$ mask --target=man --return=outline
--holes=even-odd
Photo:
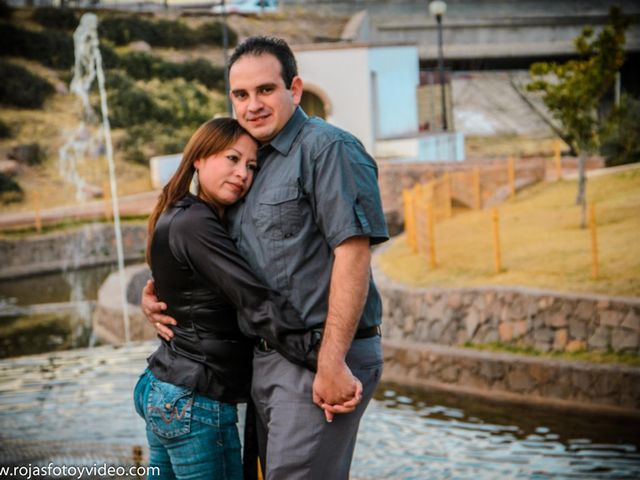
[[[382,367],[379,327],[381,316],[381,301],[370,274],[370,245],[388,240],[377,184],[377,167],[357,139],[317,118],[308,118],[299,105],[303,90],[293,53],[285,42],[276,38],[251,37],[237,47],[229,62],[230,95],[238,121],[262,144],[258,154],[259,171],[249,195],[229,212],[231,234],[241,252],[254,270],[270,287],[286,296],[301,314],[304,322],[300,329],[317,330],[322,337],[316,374],[289,362],[262,341],[255,351],[252,396],[256,405],[259,431],[266,440],[261,445],[262,456],[266,455],[266,479],[271,480],[347,480],[360,419],[380,378]],[[170,337],[169,319],[160,314],[161,306],[147,288],[142,301],[146,315],[164,338]]]

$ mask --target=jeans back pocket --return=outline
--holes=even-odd
[[[191,418],[194,393],[192,389],[187,387],[178,386],[155,379],[151,383],[147,400],[147,414],[146,419],[150,429],[158,436],[166,438],[174,438],[189,433],[191,429]]]

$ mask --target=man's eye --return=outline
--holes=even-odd
[[[247,96],[246,95],[245,93],[238,92],[233,94],[236,99],[243,99]]]
[[[270,93],[274,90],[273,87],[264,87],[260,89],[261,94],[262,93]]]

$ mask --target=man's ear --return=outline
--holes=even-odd
[[[302,80],[299,76],[295,76],[292,81],[290,89],[295,105],[299,105],[302,96],[303,90],[303,84]]]

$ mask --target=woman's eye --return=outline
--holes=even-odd
[[[238,157],[235,155],[228,155],[227,158],[228,159],[233,162],[234,162],[234,163],[238,161]]]
[[[248,170],[249,169],[253,171],[256,171],[257,169],[257,164],[249,164],[248,166]]]

